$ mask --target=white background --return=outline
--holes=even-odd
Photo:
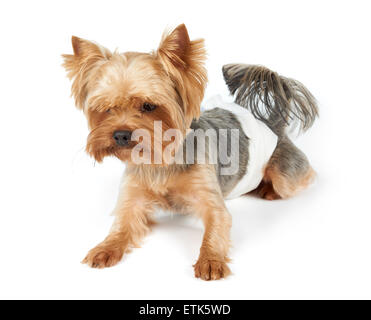
[[[189,299],[336,298],[371,298],[370,127],[370,56],[370,10],[369,1],[170,1],[2,1],[0,5],[1,156],[0,161],[0,298],[93,298],[150,299],[177,298]],[[70,37],[74,35],[94,40],[113,50],[148,51],[156,48],[164,29],[186,22],[191,38],[205,37],[207,43],[209,79],[208,96],[216,93],[227,94],[221,74],[221,66],[226,63],[239,62],[264,65],[303,82],[319,100],[321,115],[312,130],[295,140],[308,156],[318,174],[317,183],[294,199],[273,202],[247,197],[231,201],[227,205],[233,217],[231,262],[232,276],[220,282],[204,282],[194,278],[192,265],[197,259],[203,231],[201,224],[193,219],[165,214],[140,248],[127,255],[119,265],[110,269],[94,270],[79,263],[89,250],[106,236],[113,218],[109,215],[114,205],[124,165],[113,158],[98,165],[83,152],[88,129],[83,114],[75,109],[70,94],[70,84],[61,65],[61,53],[72,53]]]

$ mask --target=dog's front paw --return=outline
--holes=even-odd
[[[213,280],[218,280],[227,277],[231,272],[228,266],[225,262],[221,261],[203,259],[199,259],[195,265],[194,264],[195,276],[197,278],[201,278],[201,279],[206,281]]]
[[[102,268],[111,267],[117,264],[121,260],[124,253],[123,249],[116,246],[106,245],[103,243],[90,250],[85,258],[82,263],[86,264],[93,268]]]

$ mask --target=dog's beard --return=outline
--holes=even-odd
[[[98,162],[102,162],[104,158],[109,157],[115,157],[120,160],[126,162],[133,162],[138,161],[146,155],[149,157],[149,161],[152,161],[155,150],[153,150],[151,140],[148,145],[140,139],[137,141],[129,141],[128,145],[124,146],[117,145],[112,136],[112,130],[113,129],[109,130],[103,127],[97,127],[91,131],[87,139],[86,152]],[[138,151],[134,153],[140,157],[133,160],[133,150],[135,147]]]
[[[170,164],[169,157],[169,148],[165,149],[169,144],[173,144],[176,150],[180,145],[184,136],[180,129],[173,129],[176,125],[180,126],[184,123],[177,124],[166,114],[162,114],[163,118],[159,118],[154,121],[153,119],[146,122],[142,121],[135,126],[132,120],[130,126],[122,127],[111,121],[102,121],[96,124],[90,132],[87,140],[86,151],[91,156],[98,162],[102,162],[105,157],[115,157],[122,161],[134,164],[142,164],[163,165]],[[115,130],[127,130],[131,132],[131,139],[127,145],[118,145],[113,137]],[[173,134],[169,135],[168,129],[175,130],[177,138],[177,143],[173,143]],[[175,150],[170,154],[175,155]]]
[[[88,144],[86,149],[87,153],[91,156],[98,162],[102,162],[104,158],[109,157],[115,157],[122,161],[130,161],[131,159],[131,155],[133,147],[137,144],[133,144],[128,146],[117,146],[113,145],[106,147],[94,147]]]
[[[130,156],[130,150],[135,145],[131,143],[127,146],[118,146],[112,138],[112,130],[105,127],[97,127],[91,131],[87,139],[86,152],[98,162],[102,162],[105,157],[113,156],[125,161],[129,154]]]
[[[98,135],[95,135],[93,131],[88,138],[86,149],[87,153],[99,163],[103,161],[107,157],[115,157],[122,161],[134,164],[149,164],[159,166],[169,165],[172,161],[168,159],[170,153],[165,150],[170,142],[163,142],[159,144],[155,143],[155,140],[152,134],[149,141],[145,141],[141,139],[138,141],[130,141],[127,146],[121,146],[117,145],[113,142],[111,137],[104,138]],[[174,155],[176,150],[173,150],[171,155]]]

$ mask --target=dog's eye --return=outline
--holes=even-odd
[[[107,113],[111,113],[111,109],[107,109],[106,112]]]
[[[149,103],[144,103],[141,107],[141,111],[144,112],[150,112],[156,109],[157,106]]]

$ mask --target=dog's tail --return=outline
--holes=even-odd
[[[250,110],[255,117],[265,123],[279,136],[285,135],[285,128],[297,120],[299,121],[301,131],[305,131],[311,127],[315,119],[318,115],[318,109],[316,101],[314,97],[305,86],[298,81],[281,76],[265,67],[261,66],[240,64],[228,64],[223,67],[223,74],[226,82],[232,95],[235,95],[235,102],[240,105]]]

